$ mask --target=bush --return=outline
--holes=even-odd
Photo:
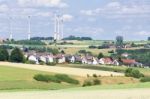
[[[142,77],[140,81],[143,82],[150,82],[150,77],[143,77],[143,79]]]
[[[54,76],[63,82],[65,82],[73,84],[79,84],[79,81],[69,77],[68,75],[62,74],[57,74]]]
[[[144,76],[141,72],[140,74],[140,71],[136,69],[130,68],[128,68],[125,72],[125,76],[129,77],[140,78]]]
[[[98,79],[87,79],[89,80],[85,80],[82,86],[84,87],[88,86],[99,85],[101,84],[101,81]]]
[[[92,86],[92,81],[88,80],[85,80],[82,86],[84,87],[88,86]]]
[[[114,50],[110,50],[112,51],[108,51],[108,53],[114,53]]]
[[[38,74],[33,77],[33,78],[38,81],[49,82],[53,82],[57,83],[66,82],[72,84],[79,84],[79,81],[69,77],[70,76],[62,74],[50,75],[46,75]]]
[[[101,83],[102,82],[98,79],[94,79],[93,81],[93,85],[100,85]]]
[[[34,61],[26,61],[26,64],[36,64],[36,62]]]
[[[46,64],[42,61],[40,61],[39,63],[40,65],[44,65]]]
[[[49,63],[51,62],[47,63],[46,64],[50,66],[55,66],[57,64],[54,62]]]
[[[45,75],[37,74],[39,75],[35,75],[34,78],[34,79],[38,81],[49,82],[48,77]]]
[[[97,78],[98,76],[95,74],[93,74],[93,77]]]

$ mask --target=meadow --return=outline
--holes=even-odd
[[[50,82],[52,83],[47,83],[35,81],[33,78],[34,75],[39,74],[47,74],[51,75],[54,73],[44,72],[40,71],[32,70],[17,68],[12,67],[0,66],[0,88],[1,92],[3,90],[55,90],[67,88],[74,87],[77,85],[68,84],[56,83]]]

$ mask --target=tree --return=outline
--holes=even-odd
[[[99,59],[103,58],[104,57],[103,53],[99,53],[98,58]]]
[[[116,46],[119,47],[123,47],[123,37],[121,36],[117,36],[116,39]]]
[[[25,60],[24,56],[22,52],[19,48],[14,48],[12,52],[11,51],[10,60],[12,62],[22,63],[26,61]]]
[[[0,61],[8,61],[9,57],[9,55],[8,51],[4,48],[0,48]]]
[[[150,37],[148,37],[148,41],[150,41]]]
[[[63,50],[62,49],[61,54],[65,54],[65,51]]]

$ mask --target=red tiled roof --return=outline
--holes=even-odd
[[[103,58],[103,60],[105,64],[110,63],[112,63],[114,61],[110,58]]]
[[[135,60],[131,59],[122,59],[122,62],[125,64],[132,64],[136,62]]]

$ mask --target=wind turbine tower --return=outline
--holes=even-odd
[[[65,38],[64,37],[64,21],[62,17],[61,19],[61,39]]]
[[[10,27],[10,33],[9,40],[12,40],[13,39],[12,28],[12,17],[9,17]]]
[[[60,16],[55,14],[55,17],[54,22],[55,20],[54,27],[54,39],[55,41],[59,41],[60,39],[60,26],[61,28],[60,22],[61,24],[60,20]]]
[[[32,39],[31,38],[31,16],[28,16],[28,40]]]

